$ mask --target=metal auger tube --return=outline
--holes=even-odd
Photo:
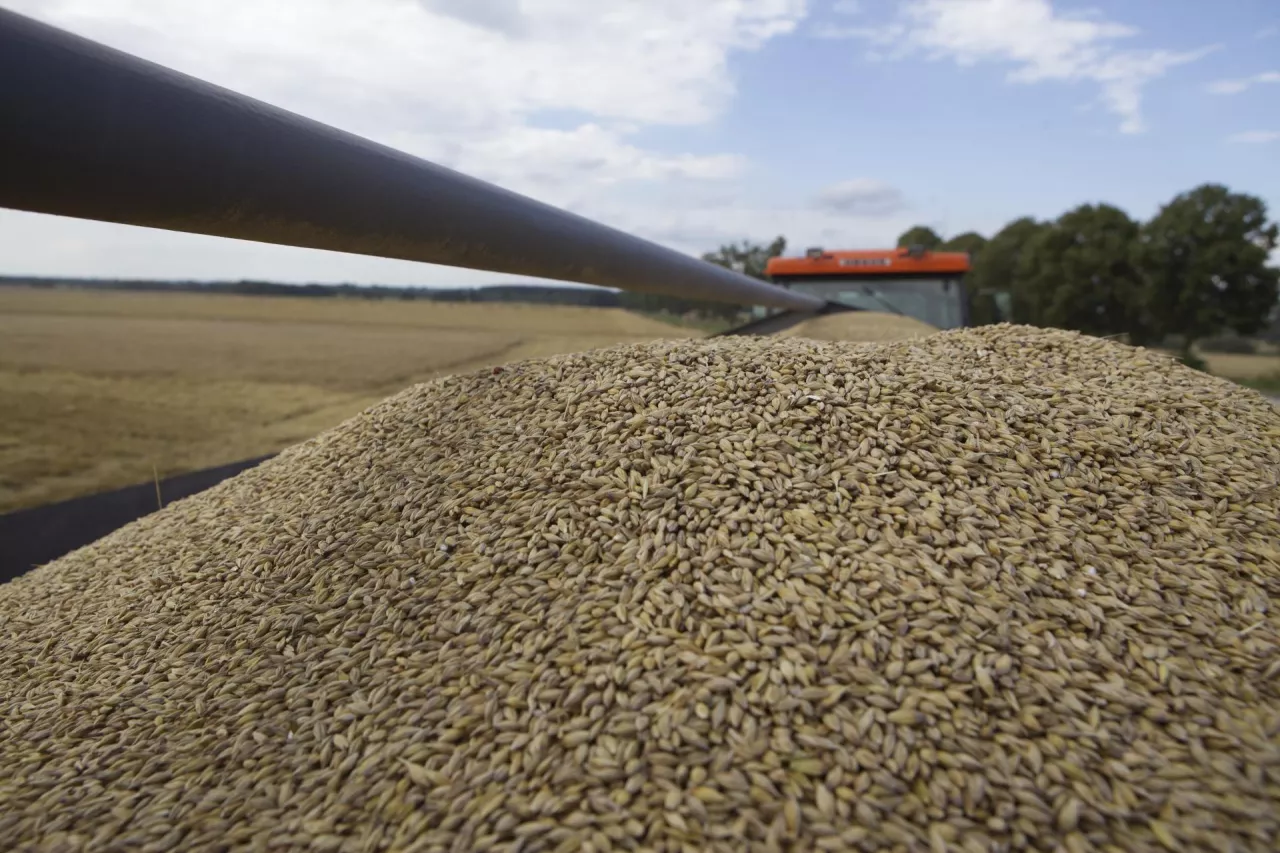
[[[562,280],[683,298],[801,310],[817,310],[822,300],[759,281],[365,139],[213,85],[0,8],[0,206],[85,219]]]

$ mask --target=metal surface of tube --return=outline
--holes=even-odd
[[[804,310],[819,308],[823,300],[759,281],[113,49],[0,8],[0,207],[186,232],[548,278],[684,298]]]

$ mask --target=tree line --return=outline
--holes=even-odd
[[[0,276],[0,286],[17,286],[40,289],[85,289],[151,292],[182,292],[237,295],[319,298],[350,298],[376,300],[548,303],[552,304],[614,307],[618,305],[617,293],[603,289],[554,286],[499,285],[451,288],[428,288],[417,286],[401,286],[309,283],[295,284],[253,280],[222,281]]]
[[[519,284],[448,288],[343,284],[296,284],[251,280],[227,281],[121,279],[103,278],[0,276],[0,285],[40,289],[69,289],[118,290],[145,292],[178,292],[300,298],[345,298],[349,299],[484,303],[509,303],[591,307],[612,307],[644,313],[726,320],[737,319],[744,310],[742,306],[651,294],[620,291],[609,288]]]
[[[1269,255],[1277,247],[1278,225],[1268,221],[1266,204],[1255,196],[1234,192],[1219,184],[1206,184],[1176,196],[1146,222],[1136,221],[1120,208],[1106,203],[1080,205],[1047,222],[1024,216],[1009,223],[989,238],[971,230],[946,238],[927,226],[915,226],[899,236],[898,246],[918,245],[931,250],[968,252],[973,267],[966,279],[972,323],[1008,322],[1076,330],[1099,336],[1121,336],[1140,346],[1174,340],[1188,358],[1195,342],[1220,333],[1280,335],[1280,271],[1269,265]],[[786,241],[780,237],[771,244],[741,244],[723,247],[703,258],[763,278],[768,257],[783,253]]]

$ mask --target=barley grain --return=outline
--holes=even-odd
[[[530,362],[417,386],[265,464],[0,588],[0,845],[6,849],[703,850],[1273,849],[1280,823],[1280,615],[1280,414],[1260,397],[1147,352],[1068,333],[999,326],[884,344],[728,339],[632,346]]]

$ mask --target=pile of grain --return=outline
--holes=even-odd
[[[861,311],[851,311],[819,316],[782,331],[778,336],[785,338],[805,338],[824,341],[870,342],[883,342],[925,337],[939,331],[935,327],[912,317],[883,312]]]
[[[1139,350],[1077,335],[1003,326],[877,346],[740,338],[634,346],[520,364],[416,387],[261,467],[0,588],[0,848],[32,850],[702,850],[1275,850],[1280,802],[1280,414],[1256,395]]]

